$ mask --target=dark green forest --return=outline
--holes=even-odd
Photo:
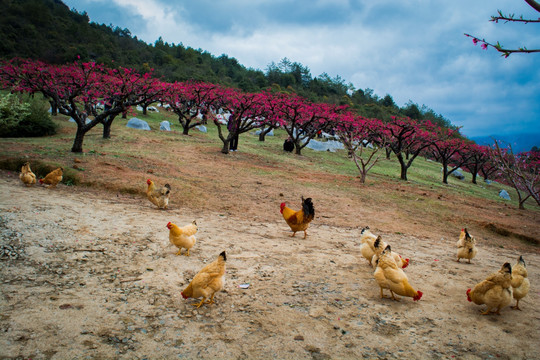
[[[395,115],[408,117],[419,120],[429,120],[445,127],[453,127],[449,120],[428,107],[410,101],[402,107],[397,106],[390,94],[380,97],[370,89],[356,89],[339,76],[332,78],[326,73],[313,77],[308,67],[289,60],[285,57],[277,62],[272,62],[263,70],[244,67],[235,58],[224,54],[217,56],[203,50],[165,42],[160,38],[153,44],[148,44],[132,35],[129,29],[91,22],[86,12],[71,9],[60,0],[0,0],[2,15],[0,19],[0,58],[7,59],[18,57],[37,59],[56,64],[60,64],[77,60],[79,55],[82,61],[95,61],[110,66],[119,65],[143,72],[153,69],[154,75],[169,81],[199,80],[239,88],[245,91],[254,92],[269,88],[278,91],[298,94],[312,101],[349,105],[365,117],[386,120]]]

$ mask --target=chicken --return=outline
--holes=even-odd
[[[371,264],[371,262],[375,253],[374,243],[377,238],[370,230],[367,226],[361,230],[361,240],[360,251],[363,257]],[[386,247],[387,243],[381,242],[382,250]]]
[[[381,236],[378,236],[373,244],[374,252],[371,262],[372,268],[376,268],[379,257],[382,252],[387,245],[382,239]],[[392,255],[398,267],[404,269],[409,265],[409,259],[403,259],[401,255],[397,253],[392,251]]]
[[[457,262],[460,262],[460,258],[468,259],[468,263],[477,255],[476,241],[474,237],[470,236],[466,228],[461,230],[459,239],[457,242]]]
[[[511,308],[521,310],[519,307],[519,301],[528,294],[530,287],[530,281],[529,281],[525,262],[522,256],[520,256],[517,263],[512,268],[512,276],[511,285],[513,289],[513,298],[516,299],[516,305]]]
[[[396,263],[392,254],[390,245],[388,245],[382,252],[379,257],[377,266],[374,273],[375,278],[380,287],[381,294],[381,298],[384,298],[383,289],[389,289],[394,300],[399,300],[394,295],[394,293],[402,296],[412,297],[414,301],[420,300],[423,294],[422,292],[414,289],[410,284],[406,275],[403,271]]]
[[[29,162],[27,162],[22,166],[21,171],[19,175],[20,180],[28,187],[33,186],[36,182],[36,176],[31,170]]]
[[[304,240],[307,236],[307,230],[309,223],[313,220],[315,213],[314,207],[311,198],[304,199],[302,196],[302,209],[298,211],[295,211],[287,207],[285,202],[281,203],[280,207],[280,211],[283,217],[293,232],[292,236],[293,238],[298,231],[304,231]]]
[[[216,260],[206,266],[198,272],[190,283],[181,293],[181,294],[184,299],[191,298],[198,298],[202,297],[202,300],[197,304],[192,304],[198,308],[205,303],[211,304],[214,303],[214,294],[223,288],[225,271],[226,255],[225,251],[221,252]],[[209,302],[205,300],[209,298]]]
[[[167,224],[167,228],[170,230],[169,235],[169,239],[172,244],[179,248],[179,249],[176,255],[181,255],[182,248],[184,248],[188,251],[184,255],[189,256],[190,249],[195,245],[196,241],[195,233],[196,235],[198,228],[195,219],[191,224],[180,227],[170,222]]]
[[[147,181],[148,187],[146,193],[149,200],[160,209],[166,209],[169,201],[170,193],[171,188],[169,184],[165,184],[162,188],[157,188],[152,180],[148,179]]]
[[[493,309],[496,309],[495,313],[500,315],[500,310],[511,303],[512,297],[512,289],[511,285],[512,275],[512,269],[510,263],[505,263],[497,273],[494,273],[489,276],[483,281],[476,285],[471,291],[470,287],[466,292],[468,301],[480,305],[484,304],[487,305],[487,309],[481,315],[487,315],[491,313]]]
[[[56,187],[58,183],[62,181],[63,175],[63,169],[64,168],[60,167],[52,171],[43,178],[39,180],[40,184],[47,184],[51,189]]]

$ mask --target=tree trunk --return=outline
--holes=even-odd
[[[477,172],[473,172],[472,175],[472,182],[473,184],[477,184]]]
[[[229,154],[229,144],[230,142],[228,138],[227,140],[223,141],[223,146],[221,150],[221,153],[225,154]]]
[[[301,155],[301,147],[297,144],[295,142],[295,154],[297,155]]]
[[[126,119],[127,117],[127,111],[126,111],[122,113],[122,119]]]
[[[403,158],[403,157],[402,153],[400,153],[396,155],[399,161],[401,168],[401,173],[400,178],[403,180],[407,181],[407,172],[408,168]]]
[[[259,141],[264,142],[265,140],[266,133],[265,132],[261,130],[260,134],[259,135]]]
[[[103,123],[103,139],[110,139],[111,129],[112,121],[107,121]]]
[[[391,154],[392,154],[392,150],[389,148],[387,148],[385,149],[386,153],[386,159],[389,160],[390,160]]]
[[[443,166],[443,182],[444,184],[448,184],[448,174],[449,176],[447,169],[447,167],[445,166]]]
[[[49,102],[51,106],[51,114],[52,116],[56,116],[58,113],[58,108],[55,101],[49,101]]]
[[[77,128],[76,134],[73,145],[71,151],[71,152],[78,153],[82,153],[83,151],[82,147],[85,133],[79,125]]]
[[[185,117],[179,116],[178,120],[183,129],[182,134],[185,135],[189,135],[189,132],[191,120],[189,118]]]
[[[147,106],[149,105],[142,105],[143,110],[142,114],[145,115],[147,115]]]

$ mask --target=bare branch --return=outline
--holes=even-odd
[[[521,22],[526,24],[529,23],[540,23],[540,18],[536,19],[524,19],[522,15],[518,18],[514,18],[514,14],[508,15],[504,15],[500,10],[498,11],[499,15],[500,16],[492,16],[490,21],[497,23],[501,20],[505,22]]]
[[[540,3],[536,2],[538,1],[530,0],[526,0],[524,1],[536,10],[536,11],[540,12]]]

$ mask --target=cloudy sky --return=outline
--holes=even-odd
[[[308,67],[313,78],[325,72],[333,77],[339,75],[357,89],[371,88],[379,96],[392,95],[397,105],[403,106],[410,100],[420,105],[424,104],[462,128],[462,133],[470,137],[522,133],[540,132],[540,54],[514,54],[506,59],[493,49],[483,50],[462,34],[468,33],[509,48],[524,46],[530,49],[540,49],[540,24],[494,23],[488,20],[499,11],[538,20],[540,14],[523,1],[495,0],[486,1],[464,0],[443,1],[427,0],[296,0],[63,0],[66,5],[80,12],[86,11],[93,22],[127,28],[141,40],[152,44],[161,36],[164,41],[205,50],[216,56],[223,54],[236,58],[244,66],[264,70],[272,61],[277,63],[284,57]]]

